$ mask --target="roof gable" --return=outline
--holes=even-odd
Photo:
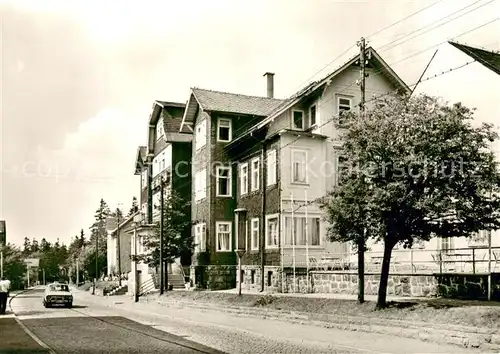
[[[461,44],[455,42],[449,41],[449,43],[455,47],[471,57],[483,65],[497,74],[500,75],[500,53],[490,51]]]
[[[147,147],[145,146],[139,146],[137,150],[136,161],[135,173],[133,174],[137,175],[141,174],[143,166],[146,161],[147,153]]]
[[[247,134],[259,129],[268,124],[282,113],[296,104],[305,97],[328,84],[332,79],[340,74],[359,61],[359,55],[355,55],[344,64],[334,71],[322,78],[309,84],[284,101],[276,109],[271,112],[267,118],[250,129],[248,130]],[[376,66],[380,73],[385,77],[399,89],[405,93],[409,94],[411,90],[406,84],[392,69],[372,47],[368,47],[366,51],[366,56],[372,59],[372,63]]]
[[[192,126],[196,114],[199,108],[205,111],[213,111],[265,117],[283,102],[284,100],[258,96],[252,96],[225,92],[208,90],[197,88],[192,88],[190,97],[186,106],[186,109],[181,126],[181,133],[186,126],[192,131]]]

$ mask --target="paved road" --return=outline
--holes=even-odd
[[[12,300],[12,308],[21,322],[43,342],[58,353],[194,353],[198,351],[180,346],[184,344],[192,348],[197,344],[207,346],[200,349],[210,353],[209,347],[228,353],[404,353],[475,353],[479,351],[465,350],[457,347],[424,343],[416,340],[373,334],[344,331],[263,319],[239,317],[217,312],[191,309],[180,309],[168,308],[155,303],[145,304],[134,304],[128,301],[126,297],[111,297],[107,299],[77,292],[75,296],[76,309],[46,309],[41,305],[41,290],[29,292]]]
[[[22,294],[12,299],[11,308],[17,318],[5,318],[0,321],[20,321],[24,331],[17,328],[18,333],[28,333],[32,338],[25,336],[16,341],[26,340],[17,349],[23,349],[22,345],[31,349],[35,347],[33,341],[37,342],[39,352],[52,353],[85,353],[122,353],[126,354],[141,353],[222,353],[215,350],[151,327],[136,322],[120,316],[115,316],[108,310],[101,306],[90,306],[81,303],[76,299],[74,309],[56,308],[45,309],[42,304],[43,289],[35,289]],[[6,349],[12,349],[13,345],[4,347],[3,334],[0,343],[0,353],[10,352]],[[4,323],[5,328],[9,323]],[[32,353],[28,349],[26,353]]]

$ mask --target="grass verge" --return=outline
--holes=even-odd
[[[390,302],[385,310],[375,310],[375,303],[368,301],[363,304],[359,304],[355,301],[351,300],[290,296],[281,296],[248,294],[238,295],[229,293],[202,291],[195,292],[187,291],[170,291],[165,295],[171,300],[185,301],[220,306],[235,306],[253,308],[265,308],[276,310],[318,313],[342,316],[351,316],[367,318],[421,322],[458,325],[470,327],[476,327],[496,329],[500,332],[500,302],[487,302],[446,299],[425,299],[419,300]]]

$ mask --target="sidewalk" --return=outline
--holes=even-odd
[[[0,316],[0,353],[31,353],[35,354],[48,353],[50,352],[37,343],[35,341],[32,337],[30,337],[14,318],[4,317],[6,316]]]
[[[202,301],[198,302],[187,299],[180,299],[169,292],[164,296],[154,295],[142,298],[139,303],[134,302],[132,297],[126,295],[105,297],[92,295],[88,293],[77,290],[86,299],[92,302],[97,302],[106,306],[120,308],[126,311],[144,311],[154,313],[169,313],[168,309],[191,309],[198,310],[203,313],[224,313],[232,316],[271,319],[335,329],[390,335],[402,338],[409,338],[442,344],[450,344],[462,347],[469,347],[500,351],[500,334],[494,329],[456,325],[440,323],[426,322],[415,320],[397,320],[382,316],[378,317],[368,316],[351,316],[343,314],[332,314],[294,311],[260,307],[240,306],[232,304],[224,305]],[[226,293],[233,294],[235,291],[226,291],[218,293]],[[183,292],[178,291],[178,296]],[[346,300],[353,300],[351,297]]]

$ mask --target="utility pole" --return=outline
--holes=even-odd
[[[359,236],[358,241],[358,282],[359,286],[358,293],[358,303],[364,303],[364,296],[365,284],[364,280],[365,270],[365,259],[364,255],[365,251],[365,231],[363,227],[363,230]],[[358,44],[360,48],[360,60],[359,58],[360,66],[360,88],[361,92],[360,108],[361,118],[364,119],[365,117],[365,80],[366,76],[365,69],[365,57],[366,45],[365,38],[362,37]]]
[[[121,288],[122,283],[121,276],[122,275],[121,268],[121,251],[120,232],[120,216],[121,212],[119,208],[118,207],[116,211],[117,215],[117,232],[116,230],[117,235],[118,261],[118,271],[119,285]]]
[[[159,255],[160,277],[160,295],[164,295],[164,272],[163,251],[163,247],[164,219],[164,182],[163,177],[161,177],[160,184],[160,226],[159,245]]]
[[[0,244],[0,278],[3,278],[3,267],[4,263],[3,256],[3,246],[4,245]]]
[[[99,235],[97,231],[96,236],[96,241],[95,264],[95,270],[96,272],[94,280],[93,295],[95,295],[96,285],[98,277],[99,272],[98,265],[98,253],[99,255],[98,248],[98,239]]]
[[[76,285],[78,288],[79,284],[79,262],[77,258],[76,263]]]

